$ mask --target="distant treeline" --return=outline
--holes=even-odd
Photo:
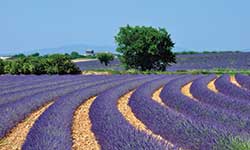
[[[45,74],[77,74],[81,72],[79,68],[70,60],[73,59],[69,56],[61,54],[55,54],[51,55],[39,56],[39,53],[37,53],[27,56],[26,56],[22,54],[16,55],[7,60],[1,60],[0,58],[0,74],[38,74],[36,75]]]
[[[71,52],[70,54],[68,53],[62,54],[60,55],[64,55],[71,59],[86,58],[96,58],[96,56],[88,56],[82,55],[75,51]],[[14,55],[9,58],[11,60],[19,58],[28,57],[39,57],[40,55],[39,53],[35,53],[28,55],[26,55],[22,53],[20,54]],[[43,55],[43,57],[47,57],[50,55]]]
[[[209,54],[212,53],[210,54],[217,53],[238,53],[241,51],[205,51],[201,52],[195,51],[184,51],[180,52],[176,52],[174,53],[178,55],[179,54]]]

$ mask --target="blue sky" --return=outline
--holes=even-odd
[[[102,45],[114,45],[114,37],[120,27],[127,24],[134,25],[142,25],[166,28],[171,35],[176,46],[196,50],[238,50],[250,48],[250,13],[249,8],[250,4],[250,0],[202,0],[121,0],[88,0],[42,0],[38,1],[32,0],[1,0],[0,5],[0,52],[5,50],[30,50],[40,48],[48,48],[59,47],[65,45],[79,44]]]

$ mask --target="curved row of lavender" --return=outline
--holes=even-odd
[[[129,76],[125,76],[122,78],[114,78],[111,82],[109,78],[108,78],[94,85],[88,86],[62,96],[51,106],[42,114],[33,126],[30,131],[22,148],[26,150],[41,149],[55,149],[66,150],[71,149],[72,145],[71,136],[71,129],[73,117],[74,112],[78,106],[91,97],[97,95],[101,92],[119,84],[123,84],[124,83],[132,80],[133,82],[141,78],[146,78],[142,76],[134,76],[136,77]]]
[[[246,75],[238,74],[236,74],[235,77],[237,81],[242,87],[247,89],[250,90],[250,77]]]
[[[55,100],[61,96],[75,91],[81,88],[85,88],[89,86],[95,85],[104,82],[111,81],[116,78],[120,79],[124,78],[124,76],[116,75],[118,76],[113,76],[106,79],[106,80],[101,76],[92,76],[92,79],[89,79],[87,82],[85,81],[81,83],[80,81],[76,84],[68,86],[61,87],[53,90],[47,90],[31,95],[25,97],[11,103],[7,103],[2,105],[0,105],[0,138],[1,138],[12,128],[19,122],[29,115],[32,112],[36,110],[43,105],[53,100]]]
[[[32,84],[28,86],[24,87],[23,86],[24,90],[20,90],[13,92],[9,92],[2,94],[0,94],[0,105],[11,102],[13,102],[22,98],[26,96],[33,95],[37,93],[49,90],[54,90],[60,88],[69,86],[73,86],[79,84],[87,82],[92,79],[93,80],[94,80],[92,76],[77,76],[73,78],[71,77],[70,76],[69,81],[61,81],[61,78],[60,78],[56,81],[55,82],[51,82],[45,85],[42,83],[39,84],[39,87],[30,88],[26,89],[26,88],[30,86],[32,87],[34,85]],[[103,76],[99,78],[105,78],[107,77]],[[36,84],[35,86],[37,86]]]
[[[61,76],[55,75],[56,76],[42,75],[38,76],[34,75],[0,75],[0,89],[10,88],[13,87],[24,84],[25,86],[25,84],[29,84],[37,81],[47,80],[51,78],[57,78]]]
[[[196,79],[197,79],[197,75],[192,77],[185,77],[178,79],[173,80],[166,84],[161,93],[161,97],[164,103],[174,110],[176,110],[186,116],[191,118],[196,121],[205,124],[206,126],[210,126],[221,132],[222,132],[228,135],[245,137],[250,135],[250,122],[249,120],[245,120],[239,117],[239,116],[229,112],[229,111],[221,109],[216,109],[216,108],[205,103],[201,103],[200,101],[196,101],[193,99],[182,94],[180,89],[185,85],[190,82]]]
[[[169,141],[178,147],[179,146],[185,149],[201,150],[206,149],[211,149],[216,147],[218,143],[217,142],[222,139],[227,140],[226,135],[222,131],[215,128],[199,121],[200,120],[195,120],[190,117],[183,114],[177,110],[168,107],[164,107],[159,104],[153,100],[152,100],[151,96],[155,90],[159,88],[169,82],[176,80],[184,80],[181,78],[173,79],[177,77],[168,77],[159,80],[155,80],[147,83],[139,87],[133,94],[130,99],[129,105],[131,106],[132,110],[137,117],[152,131],[157,134],[162,136],[165,139]],[[197,77],[193,76],[187,76],[184,78],[191,80]],[[178,87],[170,91],[176,90],[179,91]],[[179,99],[174,99],[177,101]]]
[[[38,81],[31,80],[31,82],[25,82],[25,83],[14,86],[1,89],[0,94],[1,95],[8,93],[20,91],[27,90],[31,89],[44,87],[48,86],[52,86],[61,83],[71,82],[73,81],[72,78],[75,80],[79,80],[79,79],[84,77],[85,76],[77,75],[73,76],[69,75],[67,76],[58,76],[60,77],[55,76],[49,77],[49,78],[45,76],[40,80],[36,80]]]
[[[242,88],[241,88],[234,84],[230,82],[230,76],[226,74],[225,74],[221,76],[215,81],[215,85],[218,90],[219,91],[224,94],[229,96],[234,97],[240,100],[249,102],[250,96],[250,92]]]
[[[135,129],[132,125],[127,122],[123,116],[119,111],[117,107],[117,102],[119,97],[125,94],[134,89],[140,85],[146,82],[160,77],[161,76],[150,76],[145,79],[127,82],[127,83],[112,88],[102,93],[96,98],[91,107],[90,112],[90,117],[92,124],[92,130],[97,138],[102,150],[128,150],[132,149],[139,150],[167,150],[172,148],[159,141],[149,136],[145,133]]]
[[[236,98],[228,96],[218,92],[219,93],[216,93],[210,90],[207,86],[211,81],[217,78],[217,76],[215,75],[209,75],[207,76],[193,81],[193,82],[191,86],[190,91],[195,98],[202,102],[210,105],[215,108],[220,109],[224,109],[236,114],[240,117],[242,118],[249,119],[250,109],[250,103],[246,101],[240,101]]]
[[[218,148],[223,140],[227,150],[230,145],[234,136],[243,140],[249,140],[250,136],[250,121],[249,116],[250,108],[250,104],[248,96],[250,90],[244,89],[230,83],[228,75],[224,75],[218,78],[215,83],[220,93],[215,93],[208,89],[207,84],[217,76],[213,75],[115,75],[107,76],[103,75],[99,76],[94,75],[84,76],[79,75],[55,76],[19,76],[21,77],[5,75],[0,77],[0,83],[1,87],[0,94],[0,123],[0,138],[4,137],[13,127],[25,118],[32,112],[51,101],[55,102],[42,114],[31,129],[23,146],[23,150],[36,149],[71,149],[72,143],[71,130],[73,114],[77,107],[82,104],[89,98],[97,95],[97,97],[92,105],[89,113],[92,124],[92,129],[102,149],[147,149],[151,150],[158,149],[177,149],[181,147],[185,149],[191,149],[198,150]],[[129,104],[135,116],[145,124],[152,132],[161,136],[175,145],[175,147],[171,147],[147,134],[134,128],[123,116],[117,108],[117,102],[119,97],[136,88],[130,99]],[[160,95],[167,107],[162,106],[151,98],[152,94],[163,85],[164,87]],[[189,82],[193,82],[190,91],[198,101],[186,96],[181,93],[181,88]],[[236,79],[250,77],[241,75],[236,75]],[[246,79],[246,83],[238,82],[242,85],[247,83]]]

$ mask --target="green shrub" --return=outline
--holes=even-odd
[[[24,58],[22,62],[21,61],[22,67],[22,74],[38,74],[36,75],[45,74],[46,72],[45,67],[47,64],[46,65],[46,61],[47,63],[46,58],[40,57],[29,57],[25,59]]]
[[[59,54],[56,54],[48,56],[46,64],[45,69],[48,74],[76,74],[80,73],[80,69],[73,63],[69,57],[64,55]]]
[[[18,58],[10,61],[6,61],[4,67],[4,73],[13,74],[38,74],[36,75],[45,74],[75,74],[80,73],[80,71],[78,67],[74,64],[68,56],[57,54],[53,55],[49,55],[45,57],[37,56],[31,56]]]
[[[6,62],[6,63],[4,67],[4,72],[8,74],[13,74],[18,75],[22,73],[22,64],[18,63],[20,62],[14,61],[10,61]]]

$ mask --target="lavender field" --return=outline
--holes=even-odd
[[[237,74],[234,76],[224,75],[218,76],[213,75],[55,75],[51,76],[45,75],[38,76],[32,75],[22,75],[18,76],[4,75],[0,76],[0,150],[14,150],[18,149],[29,150],[86,150],[90,149],[95,150],[101,149],[108,150],[191,150],[209,150],[216,149],[220,150],[249,149],[250,129],[250,120],[249,116],[250,110],[250,77],[245,75]]]
[[[234,70],[246,69],[244,70],[250,69],[250,52],[222,52],[220,53],[198,54],[178,54],[177,57],[177,63],[170,66],[166,69],[167,71],[194,70],[200,70],[204,69],[208,70],[215,69],[236,69]],[[98,61],[94,61],[80,62],[76,63],[81,70],[94,70],[103,69],[120,70],[124,70],[124,69],[121,65],[118,59],[114,59],[109,66],[106,66],[102,64]]]
[[[193,54],[181,55],[177,55],[177,64],[176,64],[166,69],[169,71],[185,70],[202,69],[215,69],[220,68],[225,69],[237,69],[235,70],[244,69],[250,69],[250,52],[225,52],[221,53],[217,53],[201,54]]]

